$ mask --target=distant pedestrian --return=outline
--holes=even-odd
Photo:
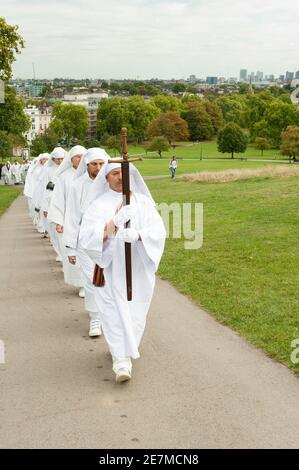
[[[178,164],[175,156],[174,155],[170,161],[169,166],[169,168],[171,172],[171,178],[174,178],[175,176],[175,174]]]

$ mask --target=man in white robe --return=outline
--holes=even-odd
[[[83,284],[84,284],[81,271],[78,263],[71,264],[68,259],[68,255],[67,250],[63,242],[63,235],[65,219],[66,207],[67,198],[70,190],[71,184],[74,178],[81,159],[87,151],[83,146],[77,145],[72,148],[62,164],[57,171],[56,176],[56,182],[55,186],[49,207],[48,214],[48,219],[50,223],[54,223],[59,243],[59,247],[63,265],[64,279],[65,283],[75,287],[79,287],[79,296],[84,298],[85,294]]]
[[[10,185],[11,183],[11,165],[9,161],[8,160],[4,166],[3,165],[2,171],[2,175],[4,182],[5,185]]]
[[[86,208],[85,204],[94,180],[100,171],[103,165],[107,162],[110,157],[103,149],[97,148],[90,148],[86,153],[84,157],[81,161],[75,177],[71,185],[67,200],[64,223],[63,240],[65,246],[66,246],[69,262],[75,264],[78,259],[84,282],[85,296],[85,307],[89,314],[90,319],[89,330],[89,337],[101,336],[101,329],[100,314],[94,299],[94,287],[92,282],[95,265],[91,259],[82,249],[78,249],[78,242],[80,227],[82,220],[83,214]]]
[[[15,185],[19,185],[21,181],[21,165],[17,162],[19,161],[15,161],[11,168],[11,176],[13,181]]]
[[[38,197],[41,189],[40,186],[44,167],[48,161],[51,156],[47,153],[41,153],[30,166],[27,177],[25,182],[24,193],[28,200],[29,210],[34,225],[39,233],[45,233],[45,228],[44,217],[42,212],[38,206]]]
[[[47,217],[50,203],[53,194],[53,190],[55,186],[57,179],[57,171],[66,156],[66,151],[61,147],[57,147],[51,152],[49,161],[42,172],[40,185],[39,183],[40,192],[37,198],[38,202],[37,208],[41,210],[45,219],[45,227],[50,236],[51,242],[56,253],[57,254],[56,261],[62,261],[62,258],[60,252],[58,237],[56,230],[55,224],[50,222]]]
[[[155,276],[164,248],[166,234],[163,222],[156,209],[155,204],[147,187],[137,169],[130,163],[131,200],[130,205],[121,207],[123,201],[121,171],[120,164],[110,163],[104,167],[96,179],[89,195],[89,202],[93,201],[84,214],[79,237],[79,244],[99,267],[103,268],[105,281],[104,286],[95,288],[95,299],[101,314],[102,328],[112,356],[113,366],[117,383],[131,379],[132,364],[131,358],[135,359],[139,357],[138,347],[144,332],[147,313],[149,309],[155,285]],[[131,243],[132,255],[132,286],[133,298],[131,302],[127,300],[126,286],[124,242]],[[131,228],[124,228],[124,224],[131,219]]]

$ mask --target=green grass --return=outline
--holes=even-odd
[[[219,321],[237,331],[256,346],[261,348],[270,356],[287,365],[299,374],[299,366],[291,363],[291,341],[299,337],[299,296],[298,292],[299,280],[299,195],[298,191],[299,177],[255,179],[223,184],[196,184],[167,180],[150,180],[149,185],[157,202],[202,202],[204,206],[204,243],[202,248],[197,250],[184,250],[183,240],[167,239],[166,247],[159,271],[161,277],[170,281],[182,292],[209,311]]]
[[[22,188],[17,187],[13,186],[2,186],[1,184],[0,189],[0,217],[11,204],[17,196],[21,193],[22,189]]]
[[[210,160],[180,160],[178,166],[177,173],[176,171],[177,176],[187,173],[191,173],[203,171],[219,171],[231,169],[249,169],[258,168],[271,165],[276,165],[276,163],[261,162],[257,162],[234,160]],[[144,160],[141,162],[136,162],[135,164],[141,172],[143,176],[170,175],[170,172],[168,167],[169,161],[162,159],[151,160]]]
[[[169,159],[174,155],[180,158],[200,159],[201,153],[203,158],[222,158],[231,159],[231,155],[218,152],[217,147],[217,141],[206,141],[201,144],[182,142],[179,145],[175,150],[172,149],[167,152],[162,152],[162,157]],[[280,150],[276,149],[265,150],[262,158],[261,151],[257,150],[253,146],[249,146],[244,154],[235,154],[235,158],[239,158],[274,159],[282,160],[283,159],[288,160],[288,158],[280,154]],[[132,157],[135,154],[141,154],[145,153],[145,146],[137,146],[129,145],[129,152]],[[158,153],[148,153],[146,156],[159,159]],[[108,150],[112,157],[114,152]]]

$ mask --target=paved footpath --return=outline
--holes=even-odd
[[[0,366],[0,448],[248,448],[299,447],[299,381],[287,368],[274,362],[230,330],[220,324],[165,282],[158,281],[141,350],[142,358],[135,362],[132,381],[124,384],[116,384],[104,338],[93,340],[87,336],[88,319],[76,291],[64,285],[61,271],[49,243],[33,230],[28,216],[25,198],[21,195],[0,220],[0,337],[6,344],[6,362]]]

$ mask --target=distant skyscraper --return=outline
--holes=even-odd
[[[285,80],[285,76],[284,75],[280,75],[279,77],[279,81],[284,82]]]
[[[296,71],[295,78],[295,79],[299,79],[299,71]]]
[[[216,77],[207,77],[206,79],[206,83],[210,85],[217,85],[218,83],[218,78]]]
[[[289,81],[293,80],[294,78],[294,73],[292,72],[287,71],[286,74],[286,80]]]
[[[247,79],[247,69],[241,69],[240,72],[240,81],[246,81]]]
[[[259,71],[257,71],[256,76],[257,81],[262,81],[263,79],[263,72]]]

